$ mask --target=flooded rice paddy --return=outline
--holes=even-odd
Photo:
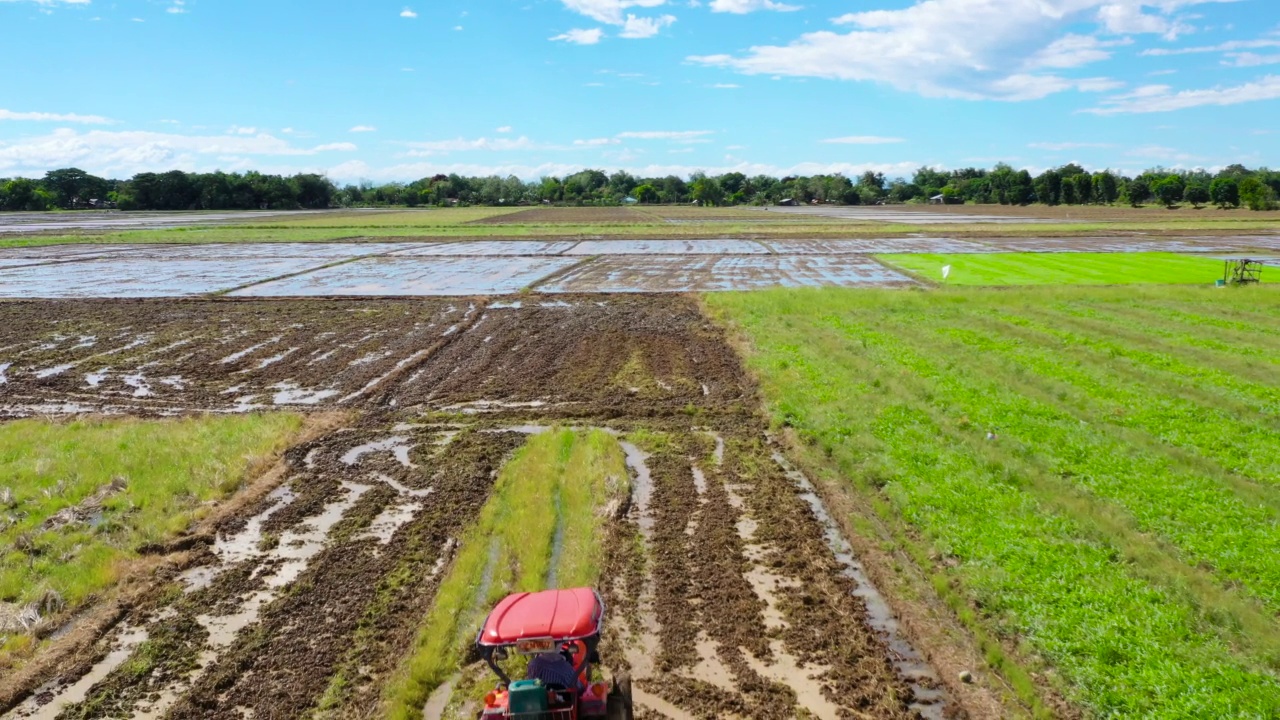
[[[228,293],[240,297],[427,296],[512,293],[524,290],[555,292],[676,292],[748,289],[774,286],[861,286],[913,284],[910,279],[877,263],[871,255],[886,253],[1117,252],[1243,253],[1280,251],[1280,236],[1154,238],[1137,235],[1128,237],[1066,238],[1045,237],[960,239],[947,237],[908,237],[845,239],[744,239],[494,240],[431,242],[226,243],[199,245],[70,245],[0,249],[0,298],[95,298],[184,297]]]

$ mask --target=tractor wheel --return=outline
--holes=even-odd
[[[630,676],[625,674],[615,677],[614,686],[607,699],[607,720],[632,720],[633,716],[632,690]]]

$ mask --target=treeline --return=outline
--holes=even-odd
[[[40,180],[22,179],[0,180],[0,210],[36,210],[114,207],[124,210],[318,209],[340,207],[563,204],[568,205],[673,204],[742,205],[834,203],[851,205],[931,202],[1023,205],[1160,204],[1172,208],[1185,203],[1197,207],[1212,203],[1222,208],[1275,209],[1280,195],[1280,171],[1232,165],[1217,172],[1152,169],[1132,178],[1109,170],[1090,172],[1072,163],[1036,175],[1001,163],[990,169],[967,168],[949,171],[921,168],[910,178],[889,178],[871,171],[852,179],[839,174],[798,177],[747,176],[736,172],[713,176],[697,173],[687,179],[675,176],[644,178],[622,171],[584,170],[563,178],[545,177],[529,183],[513,176],[468,177],[441,174],[408,183],[375,184],[367,182],[339,187],[320,174],[300,174],[289,177],[256,173],[141,173],[128,180],[105,180],[75,168],[52,171]]]
[[[114,208],[125,210],[245,210],[268,209],[324,209],[338,205],[337,188],[324,175],[300,174],[289,177],[252,172],[242,173],[187,173],[180,171],[160,173],[141,173],[128,180],[110,180],[94,176],[79,169],[71,168],[51,171],[39,180],[24,179],[0,180],[0,210],[23,211],[42,211],[56,209]]]

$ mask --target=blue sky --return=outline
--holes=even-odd
[[[1093,168],[1280,166],[1280,0],[531,0],[364,2],[267,0],[0,0],[0,43],[11,63],[0,90],[0,176],[33,175],[69,165],[117,178],[152,169],[322,171],[339,182],[410,180],[440,172],[515,174],[527,179],[590,167],[654,174],[731,171],[780,174],[875,170],[902,176],[919,166],[989,166],[999,160],[1035,170],[1074,161]]]

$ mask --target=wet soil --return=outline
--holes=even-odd
[[[634,674],[638,717],[917,717],[920,699],[892,661],[894,641],[870,627],[867,602],[827,545],[826,530],[791,477],[775,462],[753,387],[722,334],[686,297],[570,296],[554,304],[522,298],[428,301],[12,303],[14,323],[0,328],[0,360],[12,363],[2,401],[13,416],[73,403],[98,411],[150,414],[239,411],[264,404],[273,387],[286,384],[316,400],[303,409],[348,409],[341,424],[289,450],[275,481],[211,524],[198,541],[153,548],[158,557],[179,550],[184,560],[146,580],[153,587],[100,633],[98,649],[12,695],[11,717],[379,718],[384,688],[406,659],[462,533],[483,507],[499,469],[532,431],[552,425],[607,428],[625,441],[635,489],[608,526],[601,586],[611,614],[601,652],[607,669]],[[137,396],[111,377],[144,374],[153,394]],[[929,701],[954,717],[965,713],[943,694]],[[105,366],[114,369],[93,387],[83,377]],[[119,650],[122,637],[145,631],[145,641]],[[73,698],[66,693],[83,677],[93,681]]]
[[[655,218],[642,211],[623,207],[562,208],[554,207],[551,208],[536,208],[479,219],[467,224],[478,225],[583,224],[642,224],[655,222]]]

